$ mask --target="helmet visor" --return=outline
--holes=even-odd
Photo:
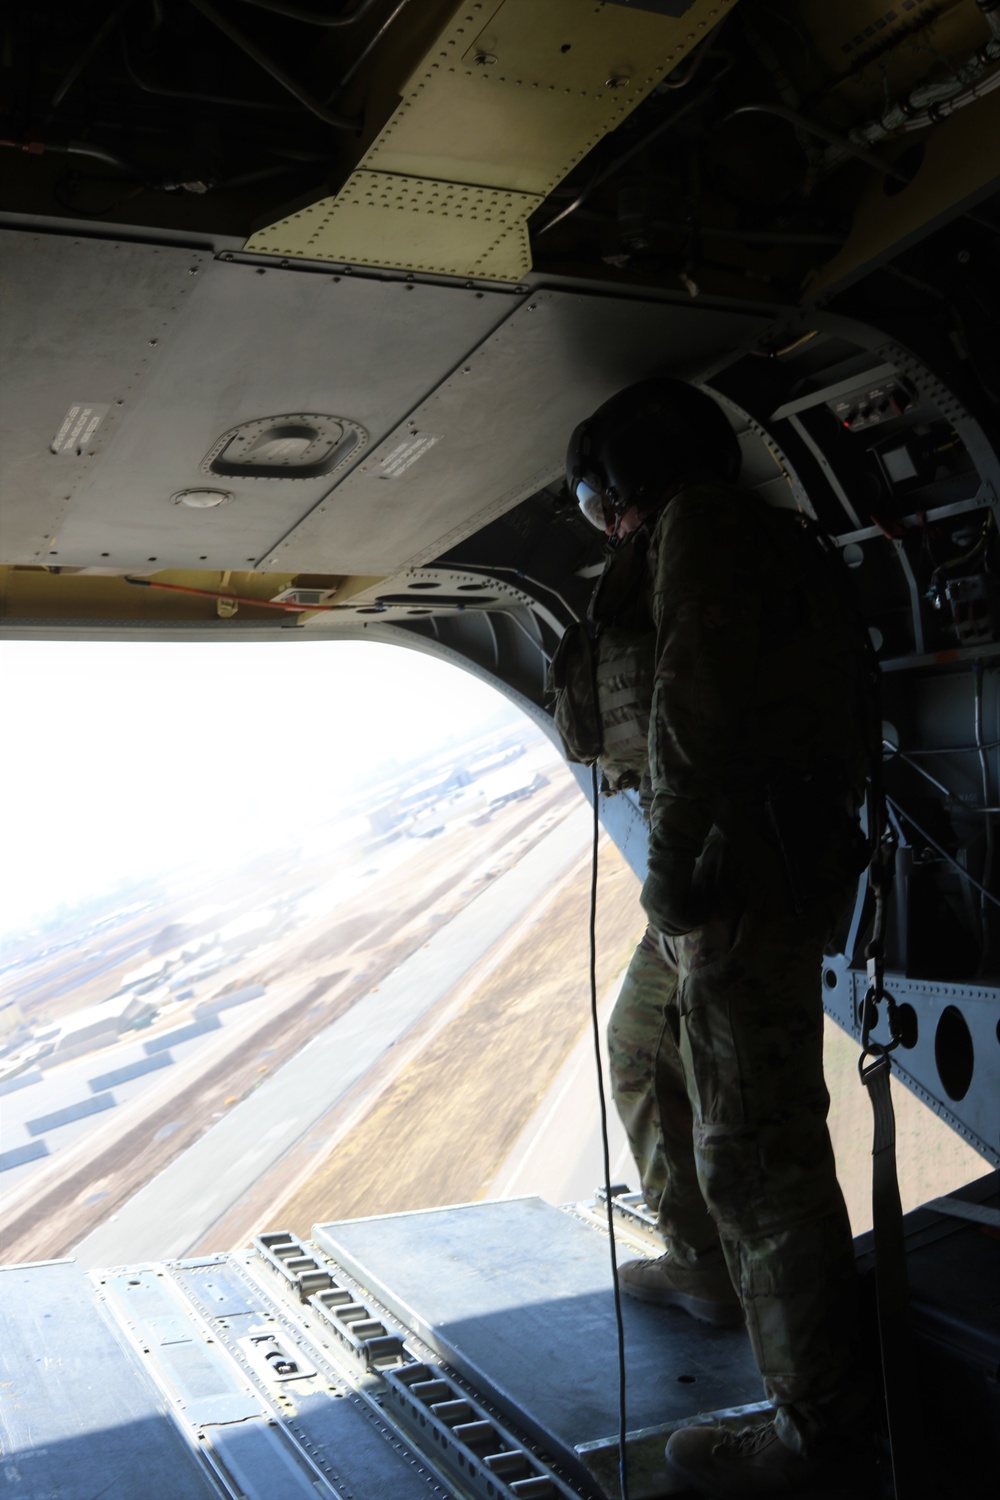
[[[608,523],[608,513],[611,509],[602,490],[597,488],[586,479],[580,478],[575,483],[574,492],[580,511],[587,520],[599,530],[604,531]]]

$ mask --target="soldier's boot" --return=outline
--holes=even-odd
[[[799,1455],[780,1441],[772,1422],[736,1432],[718,1425],[682,1428],[670,1437],[666,1449],[667,1467],[699,1493],[717,1500],[752,1500],[756,1497],[790,1495],[799,1500],[864,1500],[877,1494],[877,1476],[871,1455],[865,1448],[853,1448],[839,1442],[821,1442],[807,1455]]]
[[[655,1259],[642,1258],[625,1262],[618,1266],[619,1289],[633,1298],[662,1306],[677,1306],[698,1320],[718,1326],[738,1326],[745,1321],[739,1297],[733,1287],[725,1261],[721,1254],[713,1256],[692,1267],[685,1265],[669,1253]]]

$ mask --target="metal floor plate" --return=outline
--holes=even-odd
[[[448,1492],[410,1445],[394,1433],[352,1382],[322,1368],[324,1349],[309,1347],[294,1321],[227,1256],[205,1262],[140,1266],[104,1272],[98,1289],[76,1261],[5,1268],[0,1276],[0,1493],[28,1500],[213,1500],[239,1495],[246,1500],[384,1500],[445,1500]],[[248,1363],[240,1336],[264,1329],[295,1355],[308,1379],[280,1381]]]
[[[219,1494],[180,1431],[164,1410],[162,1397],[123,1347],[97,1307],[92,1288],[82,1268],[74,1261],[5,1268],[0,1276],[3,1336],[0,1342],[0,1380],[4,1398],[0,1408],[3,1456],[0,1462],[0,1486],[4,1495],[32,1500],[90,1500],[133,1500],[140,1492],[144,1500],[216,1500]]]
[[[553,1453],[576,1465],[576,1448],[618,1432],[617,1345],[608,1246],[604,1235],[535,1197],[315,1226],[314,1240],[446,1361]],[[630,1432],[674,1422],[705,1412],[760,1401],[760,1382],[745,1331],[718,1329],[695,1322],[682,1312],[639,1304],[623,1298]]]

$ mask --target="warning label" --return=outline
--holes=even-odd
[[[439,439],[440,435],[422,434],[411,434],[395,445],[386,456],[378,462],[382,477],[397,478],[427,452]]]
[[[59,455],[80,456],[85,452],[99,425],[110,409],[109,404],[79,402],[72,404],[50,446],[52,452]]]

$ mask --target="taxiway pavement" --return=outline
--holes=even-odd
[[[542,899],[547,889],[588,848],[592,829],[592,813],[585,804],[577,808],[391,974],[237,1106],[119,1210],[77,1245],[72,1253],[88,1268],[184,1256],[205,1234],[383,1054],[460,981],[467,970]]]

